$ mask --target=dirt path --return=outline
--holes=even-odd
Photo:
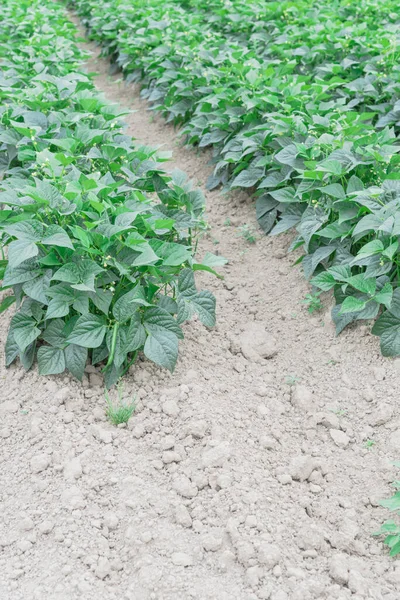
[[[125,394],[139,397],[138,411],[126,429],[116,429],[104,421],[104,397],[99,374],[88,368],[83,387],[68,377],[39,378],[35,371],[26,374],[19,366],[5,371],[1,355],[0,452],[0,599],[5,600],[270,600],[399,599],[400,569],[371,534],[388,515],[376,503],[389,493],[388,483],[398,475],[389,462],[398,457],[400,446],[400,420],[398,408],[400,362],[381,359],[376,339],[361,327],[335,338],[328,307],[311,318],[299,301],[308,290],[301,274],[285,254],[289,238],[259,238],[253,246],[237,235],[237,225],[255,223],[253,204],[240,194],[227,196],[206,192],[211,233],[202,243],[200,253],[216,250],[229,259],[224,282],[203,276],[204,283],[217,294],[218,326],[210,332],[195,322],[187,326],[177,369],[173,377],[144,361],[137,364],[126,379]],[[205,154],[181,147],[172,128],[154,119],[134,88],[108,76],[109,65],[95,55],[86,68],[99,73],[95,82],[108,98],[137,111],[127,117],[128,131],[142,143],[175,152],[170,168],[177,166],[203,185],[210,171]],[[261,342],[272,356],[267,360],[256,357],[254,322]],[[0,341],[3,349],[9,315],[2,315]],[[375,441],[369,450],[364,446],[367,439]]]

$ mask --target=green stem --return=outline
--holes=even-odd
[[[125,375],[131,366],[135,361],[137,357],[138,353],[138,350],[136,350],[133,354],[131,359],[123,371],[122,375],[120,376],[122,377]]]

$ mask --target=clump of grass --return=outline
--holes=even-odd
[[[255,229],[251,226],[247,224],[243,224],[245,225],[239,227],[238,230],[238,236],[243,238],[244,239],[249,243],[253,244],[256,243],[257,239],[257,235]]]
[[[118,399],[115,401],[111,400],[107,391],[105,392],[106,404],[106,415],[110,422],[116,426],[123,423],[127,423],[134,412],[136,407],[136,398],[129,400],[123,400],[123,386],[121,383],[117,388]]]

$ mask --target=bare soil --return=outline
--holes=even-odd
[[[337,339],[330,317],[330,297],[325,300],[324,310],[310,315],[300,301],[309,290],[303,276],[286,252],[290,237],[266,238],[259,232],[256,244],[248,244],[237,232],[241,224],[256,226],[253,201],[241,193],[226,195],[204,189],[211,231],[200,242],[199,256],[206,251],[218,252],[229,259],[224,281],[205,275],[198,280],[218,296],[218,326],[209,331],[196,321],[186,325],[177,370],[172,376],[141,358],[126,378],[124,395],[138,397],[138,409],[126,428],[115,428],[104,419],[105,402],[101,374],[89,366],[82,385],[68,376],[39,378],[36,368],[26,374],[18,364],[5,371],[3,349],[11,311],[1,317],[0,460],[0,600],[335,600],[398,600],[400,585],[400,564],[389,558],[379,539],[370,536],[389,515],[377,502],[391,493],[389,483],[399,475],[392,463],[400,452],[400,417],[398,407],[400,360],[382,359],[377,341],[364,326],[347,330]],[[127,131],[143,144],[174,151],[168,169],[178,167],[203,187],[210,172],[209,155],[182,146],[177,132],[156,117],[140,99],[138,89],[109,74],[109,65],[93,45],[83,44],[94,52],[86,67],[108,99],[134,110],[127,118]]]

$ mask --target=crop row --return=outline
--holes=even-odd
[[[399,289],[400,183],[398,134],[400,122],[400,18],[395,0],[363,0],[354,4],[345,0],[310,2],[250,2],[213,0],[172,2],[103,0],[74,0],[74,5],[93,38],[103,45],[103,51],[130,81],[141,82],[143,96],[170,121],[180,125],[188,143],[213,148],[214,171],[208,187],[245,188],[257,195],[257,217],[264,231],[276,234],[293,229],[297,232],[291,249],[301,249],[304,272],[319,292],[334,289],[336,302],[333,314],[338,334],[347,324],[360,319],[374,319],[384,310],[372,331],[381,337],[382,352],[386,355],[400,354],[400,294]]]
[[[8,367],[17,357],[28,370],[37,356],[40,374],[56,374],[68,370],[81,380],[88,357],[93,364],[104,363],[105,382],[109,386],[118,381],[142,349],[148,359],[172,371],[177,360],[178,342],[183,336],[180,325],[195,313],[206,326],[213,326],[215,319],[215,300],[211,293],[195,289],[194,270],[212,271],[218,259],[209,254],[201,264],[194,259],[195,234],[203,228],[204,198],[199,190],[193,189],[182,172],[176,171],[170,176],[163,171],[162,158],[150,149],[136,145],[124,132],[123,113],[117,106],[111,105],[96,91],[90,78],[78,69],[84,55],[75,42],[75,28],[68,20],[61,5],[45,0],[10,0],[3,8],[0,29],[0,236],[3,259],[0,264],[3,290],[12,290],[12,294],[6,294],[1,305],[1,312],[15,303],[17,309],[12,319],[6,345],[6,363]]]

